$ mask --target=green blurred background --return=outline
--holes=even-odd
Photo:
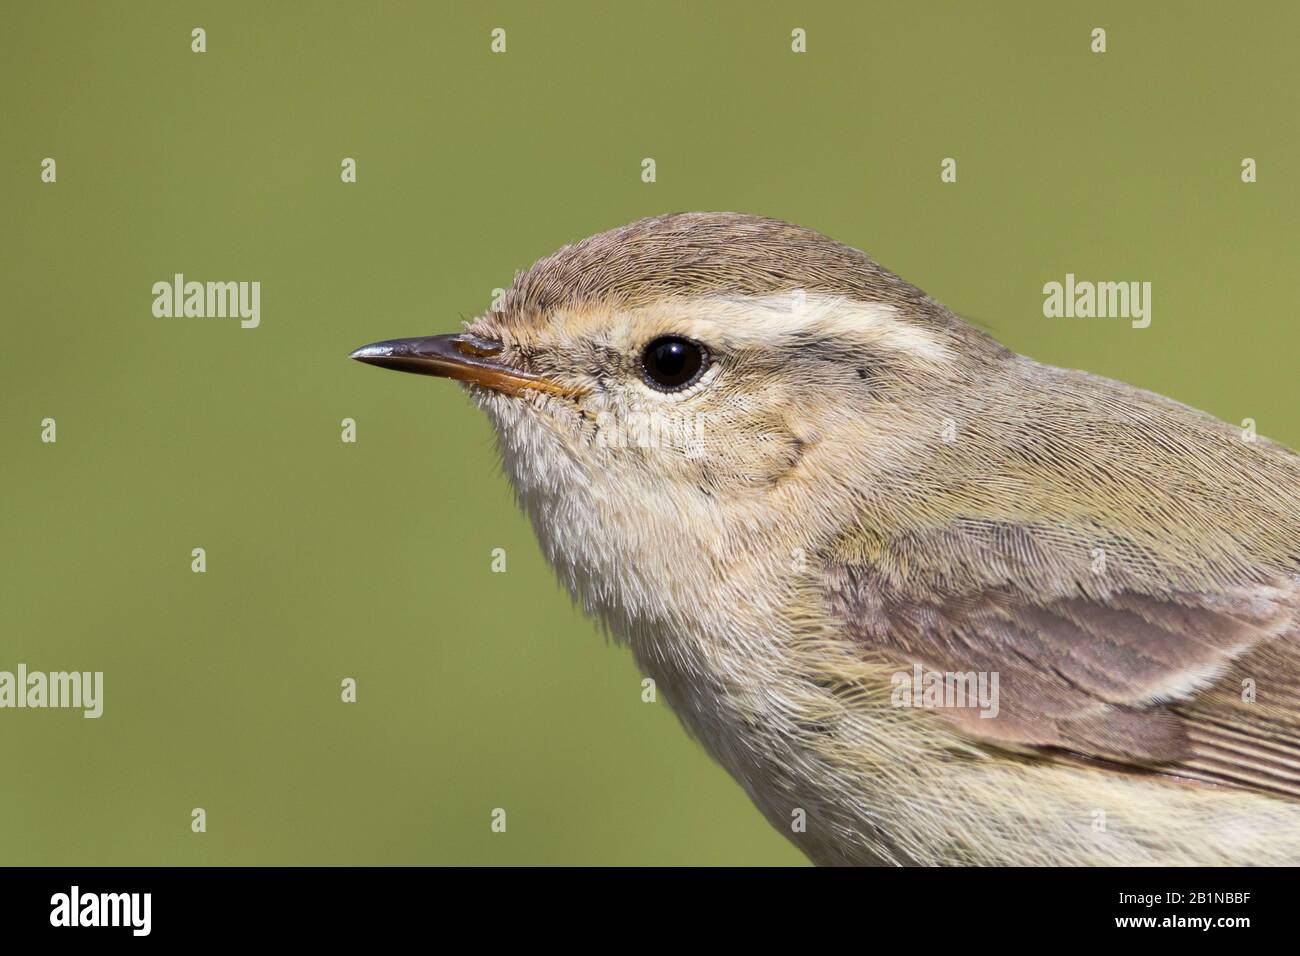
[[[1295,374],[1300,139],[1293,4],[967,3],[68,3],[13,0],[0,33],[2,263],[0,669],[104,670],[105,716],[93,721],[69,711],[0,710],[0,864],[783,864],[803,861],[659,704],[646,704],[627,650],[607,644],[558,588],[496,467],[488,426],[453,385],[349,363],[347,351],[374,339],[454,330],[532,260],[564,243],[647,214],[707,208],[764,213],[809,225],[860,248],[1030,356],[1135,382],[1300,446]],[[1043,318],[1041,286],[1069,272],[1083,279],[1152,281],[1153,324]],[[262,323],[152,317],[152,284],[179,272],[194,280],[260,280]],[[358,160],[358,183],[339,182],[342,157]],[[358,703],[340,703],[340,680],[358,679]],[[41,444],[40,421],[57,418],[58,444]],[[958,182],[940,183],[939,161],[957,158]],[[1089,52],[1094,26],[1108,30],[1108,53]],[[507,29],[507,53],[489,52],[491,28]],[[1244,156],[1258,160],[1259,183],[1240,182]],[[191,808],[206,808],[209,832],[191,833]],[[339,440],[343,417],[358,421],[356,445]],[[808,53],[790,52],[792,28],[807,30]],[[508,572],[490,572],[491,549],[506,548]],[[57,159],[58,183],[39,181],[45,156]],[[190,572],[193,547],[207,549],[208,572]],[[494,807],[508,810],[507,833],[490,832]],[[193,27],[207,30],[207,53],[190,52]],[[656,159],[658,182],[641,182],[642,158]]]

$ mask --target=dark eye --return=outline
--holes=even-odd
[[[664,336],[651,341],[646,347],[641,358],[644,376],[648,384],[661,391],[676,391],[695,383],[708,365],[708,351],[699,343],[678,336]]]

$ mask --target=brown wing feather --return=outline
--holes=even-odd
[[[1291,639],[1274,640],[1234,658],[1220,680],[1204,692],[1173,706],[1186,725],[1192,753],[1181,762],[1179,770],[1189,777],[1224,784],[1246,784],[1258,789],[1300,795],[1300,650],[1292,632]]]
[[[994,745],[1066,759],[1077,756],[1202,782],[1300,797],[1300,586],[1288,574],[1207,593],[1126,587],[1108,592],[1103,582],[1079,580],[1051,590],[1020,586],[1014,565],[1032,559],[1043,540],[1042,530],[1010,526],[982,539],[1001,543],[984,556],[992,573],[930,575],[917,561],[928,549],[915,538],[891,550],[891,542],[872,542],[877,561],[863,561],[859,545],[847,546],[827,561],[827,595],[846,632],[875,655],[938,672],[983,672],[999,674],[999,713],[982,718],[974,707],[939,711],[965,734]]]

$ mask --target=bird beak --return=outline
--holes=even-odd
[[[495,361],[504,348],[499,342],[482,339],[468,334],[448,334],[434,336],[389,340],[366,345],[352,352],[349,357],[364,363],[395,370],[449,378],[470,383],[518,397],[529,390],[568,396],[580,394],[582,390]]]

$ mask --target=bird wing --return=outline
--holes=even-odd
[[[1138,574],[1107,573],[1106,554],[1139,564],[1145,555],[1095,528],[1091,531],[1104,546],[1088,549],[1089,563],[1079,561],[1080,527],[1051,522],[1007,521],[976,517],[947,522],[941,529],[883,534],[860,529],[836,544],[823,563],[825,594],[842,630],[873,657],[932,674],[997,675],[997,711],[969,699],[935,711],[970,739],[1047,759],[1092,761],[1231,787],[1300,796],[1300,581],[1285,568],[1259,569],[1235,579],[1189,585],[1184,575],[1149,564]]]

